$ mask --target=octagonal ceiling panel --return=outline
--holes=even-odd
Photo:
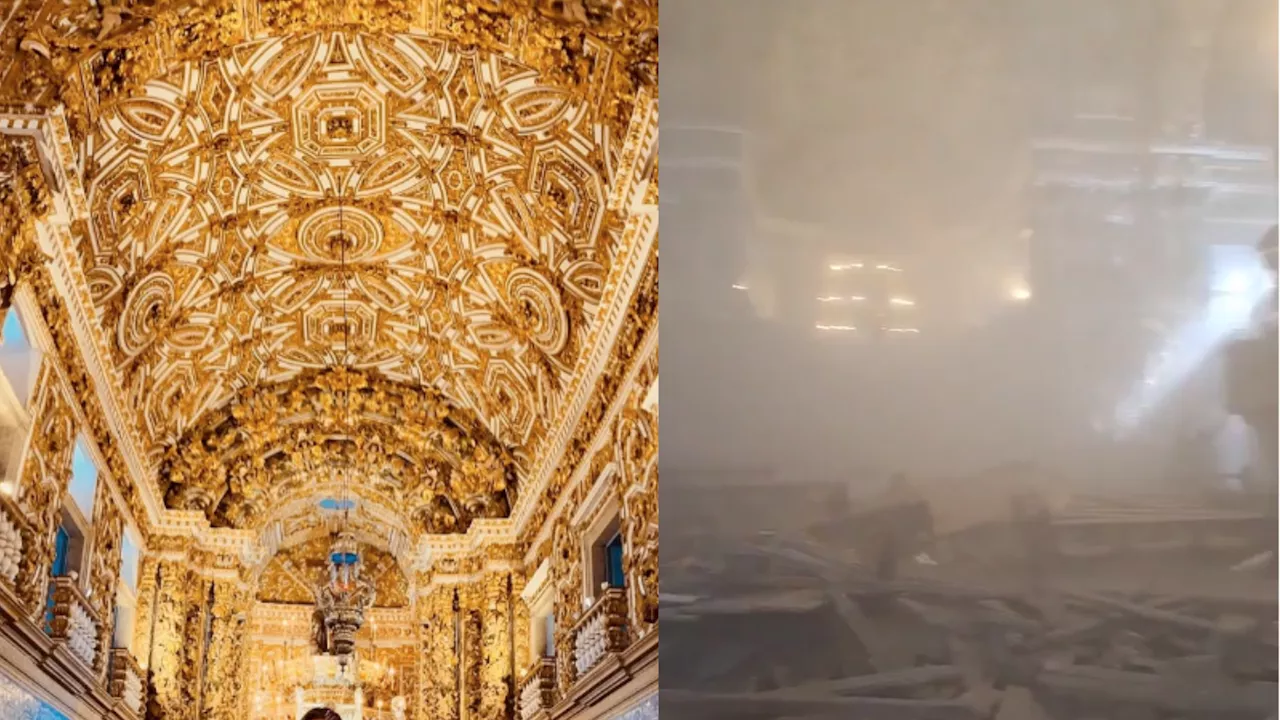
[[[347,362],[357,371],[377,371],[391,381],[429,387],[464,411],[514,457],[545,428],[539,408],[554,407],[588,335],[621,226],[605,213],[604,161],[590,107],[571,93],[538,83],[537,73],[506,58],[410,33],[387,36],[334,32],[270,38],[233,47],[215,62],[187,63],[145,84],[142,95],[106,107],[92,135],[91,239],[80,248],[96,306],[113,331],[115,357],[157,458],[195,431],[202,417],[244,390]],[[549,402],[535,397],[534,387],[551,389]]]

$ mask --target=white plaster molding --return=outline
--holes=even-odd
[[[655,415],[659,414],[659,378],[655,376],[654,380],[646,394],[641,404],[642,409]]]
[[[571,527],[584,528],[594,524],[598,516],[608,505],[610,500],[609,489],[613,477],[617,472],[616,463],[610,462],[595,479],[585,498],[575,511],[570,520]]]
[[[552,590],[554,585],[551,581],[550,564],[549,559],[544,559],[527,581],[521,592],[521,597],[531,609],[540,604],[542,597]]]
[[[630,389],[634,387],[637,376],[653,352],[657,350],[659,335],[659,322],[655,320],[655,324],[640,348],[617,395],[607,410],[590,444],[582,462],[574,471],[548,516],[547,520],[532,541],[525,558],[525,562],[531,562],[537,547],[549,538],[556,519],[568,503],[574,487],[582,481],[589,469],[589,458],[601,449],[610,439],[609,429],[613,421],[626,403]]]
[[[148,515],[145,521],[152,525],[158,521],[161,507],[152,469],[139,452],[140,444],[135,429],[122,423],[122,409],[127,406],[116,393],[124,385],[114,367],[104,363],[109,347],[97,324],[89,320],[95,316],[87,281],[77,259],[70,228],[71,224],[88,216],[88,206],[74,161],[75,154],[62,109],[56,108],[46,114],[0,114],[0,133],[28,135],[36,139],[42,165],[53,180],[54,212],[48,229],[39,233],[41,248],[52,258],[51,271],[55,289],[64,301],[71,319],[71,327],[80,356],[91,379],[109,429],[119,449]],[[132,509],[122,503],[125,516],[132,517]]]
[[[520,496],[512,514],[518,534],[529,521],[546,486],[559,464],[570,439],[576,430],[625,321],[630,302],[636,291],[657,236],[657,208],[652,213],[644,212],[631,215],[624,233],[623,252],[615,261],[610,280],[606,285],[607,302],[602,302],[602,311],[597,321],[598,339],[590,344],[591,352],[579,365],[568,394],[570,401],[564,404],[559,420],[551,426],[556,428],[548,443],[549,448],[540,454],[540,462]],[[657,340],[656,320],[654,326],[645,338]]]
[[[647,187],[647,170],[651,169],[653,156],[658,140],[658,103],[648,88],[641,90],[632,114],[619,158],[618,165],[608,200],[609,209],[614,210],[634,206]],[[606,146],[600,137],[597,141],[601,146]]]

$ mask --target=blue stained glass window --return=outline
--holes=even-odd
[[[52,575],[56,577],[65,576],[68,570],[67,565],[69,560],[70,536],[66,529],[60,526],[57,531],[55,542],[55,555],[52,567]]]
[[[355,504],[354,500],[346,499],[341,500],[334,498],[325,498],[318,503],[322,509],[333,511],[349,510],[354,508]]]
[[[617,534],[605,545],[606,581],[611,588],[624,588],[622,541],[621,535]]]

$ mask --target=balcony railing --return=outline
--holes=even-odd
[[[18,574],[22,557],[23,545],[21,527],[19,523],[10,513],[6,505],[0,505],[0,580],[12,587]]]
[[[542,657],[536,660],[521,681],[518,702],[520,720],[531,720],[544,711],[549,711],[554,702],[555,670],[554,658]]]
[[[144,696],[144,690],[142,680],[142,672],[129,650],[122,648],[115,648],[110,651],[110,669],[108,689],[111,696],[122,700],[127,708],[137,714],[141,715]]]
[[[578,622],[574,628],[574,664],[578,677],[585,675],[611,653],[619,653],[626,649],[629,641],[626,619],[626,601],[624,589],[608,588]]]
[[[53,602],[50,626],[50,636],[57,640],[63,640],[70,651],[90,668],[94,667],[98,649],[98,621],[75,579],[68,577],[55,577],[52,596]]]

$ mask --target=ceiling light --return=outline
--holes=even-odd
[[[1009,293],[1012,299],[1018,301],[1025,301],[1030,299],[1032,295],[1030,288],[1029,288],[1024,285],[1019,285],[1012,288]]]
[[[863,263],[834,263],[829,265],[829,269],[836,272],[852,269],[859,269],[863,268]]]
[[[828,302],[861,301],[865,300],[865,296],[824,296],[816,298],[820,302]]]
[[[892,328],[885,328],[886,331],[891,333],[908,334],[916,334],[920,332],[919,328],[908,327],[894,327]]]
[[[911,300],[904,298],[891,298],[889,302],[894,305],[903,306],[914,306],[915,302]]]
[[[734,283],[731,287],[736,290],[745,291],[749,289],[747,285],[739,283]]]
[[[815,327],[820,330],[825,331],[856,331],[857,328],[853,326],[842,325],[838,325],[816,324]]]

